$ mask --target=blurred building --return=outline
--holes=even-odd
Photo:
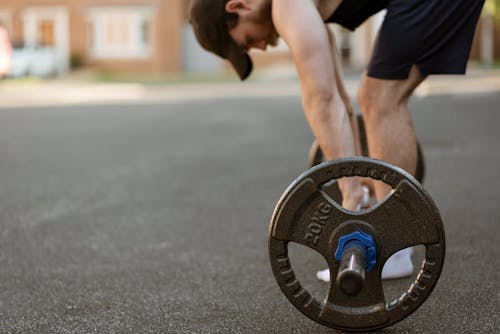
[[[227,68],[227,64],[200,48],[187,21],[187,0],[0,0],[0,22],[6,26],[15,45],[25,44],[49,46],[55,49],[60,59],[59,66],[62,72],[74,67],[82,67],[110,71],[166,73],[193,72],[217,72]],[[370,54],[376,32],[384,14],[380,12],[353,33],[344,30],[337,26],[332,26],[336,33],[340,51],[345,64],[357,68],[364,68]],[[484,53],[488,52],[490,58],[500,58],[500,24],[488,25],[480,24],[472,55],[476,59],[485,59]],[[292,64],[287,46],[283,43],[268,52],[253,52],[254,62],[259,66],[281,63]],[[487,30],[488,34],[480,33]]]
[[[61,69],[66,70],[73,66],[82,66],[105,70],[118,71],[176,72],[182,70],[182,30],[185,22],[186,0],[41,0],[1,0],[0,5],[0,22],[3,22],[9,31],[15,45],[24,44],[35,44],[53,47],[59,55]]]

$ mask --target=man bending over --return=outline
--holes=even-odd
[[[197,38],[202,47],[229,61],[241,79],[246,79],[252,71],[252,62],[247,53],[252,48],[265,50],[267,46],[275,46],[279,37],[283,38],[290,50],[297,69],[301,85],[302,104],[305,115],[315,137],[328,160],[359,155],[359,145],[356,139],[356,119],[342,81],[341,70],[334,39],[325,23],[335,22],[352,31],[376,12],[386,9],[386,15],[378,35],[368,67],[362,78],[357,98],[365,123],[370,157],[388,162],[414,174],[416,169],[417,151],[416,138],[408,106],[409,98],[417,87],[429,74],[464,74],[470,51],[475,28],[485,0],[191,0],[189,14]],[[387,262],[382,273],[382,278],[393,278],[406,276],[413,272],[410,248],[394,254]],[[364,196],[359,178],[346,178],[338,181],[343,197],[343,207],[355,211]],[[390,188],[381,182],[374,182],[375,195],[379,201],[389,194]],[[318,272],[318,278],[329,281],[329,271]]]

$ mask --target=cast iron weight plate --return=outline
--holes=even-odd
[[[314,141],[309,151],[308,162],[309,169],[310,168],[317,165],[324,161],[324,157],[320,147],[316,140]],[[425,164],[423,152],[420,144],[417,139],[417,165],[415,174],[415,178],[421,183],[423,183],[425,175]],[[357,117],[359,129],[360,138],[361,146],[361,152],[363,156],[369,156],[365,127],[364,122],[362,115],[357,114]]]
[[[415,311],[427,298],[437,283],[444,263],[445,251],[445,235],[441,217],[432,199],[413,177],[401,169],[384,162],[368,158],[358,157],[325,162],[306,171],[291,184],[282,196],[275,208],[269,227],[269,252],[272,271],[281,290],[293,305],[312,320],[329,327],[346,331],[368,331],[382,328],[400,321]],[[377,250],[375,268],[366,274],[364,286],[357,296],[346,296],[337,285],[336,280],[340,264],[334,257],[339,237],[355,231],[360,231],[373,235]],[[388,183],[395,192],[377,206],[368,210],[356,212],[345,210],[322,190],[322,186],[334,180],[353,176],[369,177]],[[385,301],[381,278],[381,271],[388,258],[399,250],[419,244],[425,245],[425,258],[416,279],[398,299]],[[329,284],[328,293],[324,300],[315,299],[296,278],[288,256],[288,242],[295,242],[315,250],[323,256],[328,264],[332,279]]]

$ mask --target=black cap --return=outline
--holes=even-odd
[[[189,7],[189,18],[194,30],[197,40],[203,48],[229,61],[237,73],[241,80],[245,80],[252,71],[253,65],[249,56],[232,38],[229,34],[227,22],[230,14],[226,12],[225,6],[229,0],[191,0]]]

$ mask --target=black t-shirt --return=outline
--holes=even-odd
[[[352,31],[360,25],[371,16],[387,7],[389,0],[344,0],[330,17],[324,22],[331,23],[337,23]]]

